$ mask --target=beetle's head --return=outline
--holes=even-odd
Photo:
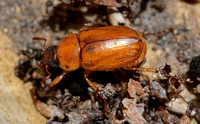
[[[48,66],[53,68],[58,67],[57,52],[56,53],[57,49],[57,48],[54,44],[53,46],[49,46],[45,51],[44,50],[42,62],[44,65],[48,65]]]

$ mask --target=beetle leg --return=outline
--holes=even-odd
[[[151,72],[158,73],[158,70],[157,69],[145,68],[136,68],[132,67],[134,68],[123,68],[126,70],[141,71]]]
[[[90,71],[85,70],[84,72],[84,76],[87,82],[97,94],[104,102],[105,112],[104,114],[106,114],[104,115],[108,117],[108,113],[111,113],[111,110],[109,105],[107,101],[106,100],[108,99],[107,96],[106,96],[104,91],[99,88],[102,86],[99,86],[101,85],[95,82],[90,81],[88,78],[88,77],[90,73]]]
[[[98,91],[99,84],[95,82],[92,82],[92,81],[88,79],[88,77],[90,73],[90,71],[84,70],[84,76],[87,82],[90,86],[90,88],[91,86],[94,91]]]
[[[117,80],[120,80],[120,83],[122,88],[121,89],[121,94],[120,92],[122,98],[124,96],[126,91],[127,91],[127,76],[125,72],[121,69],[117,69],[119,70],[116,72],[114,72],[114,75]]]
[[[169,28],[155,33],[143,33],[145,32],[142,33],[143,37],[147,36],[151,36],[152,34],[152,36],[163,35],[171,31],[173,31],[173,29],[174,28],[170,27]]]
[[[51,75],[47,75],[40,83],[42,86],[43,88],[46,84],[45,83],[46,80],[50,78]]]
[[[45,83],[44,83],[47,79],[51,77],[51,74],[48,70],[48,65],[45,66],[45,71],[49,74],[39,83],[43,86],[41,87],[44,87]]]
[[[62,74],[58,76],[53,80],[49,86],[50,87],[52,87],[60,82],[67,73],[68,72],[62,72]]]

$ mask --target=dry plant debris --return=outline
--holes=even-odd
[[[122,110],[125,117],[126,121],[132,124],[135,124],[146,123],[146,121],[143,117],[142,115],[144,111],[144,104],[142,103],[138,104],[138,102],[142,99],[140,98],[144,97],[144,93],[142,87],[139,82],[136,81],[132,79],[129,79],[128,86],[128,92],[130,96],[133,99],[124,98],[122,101],[123,106],[127,109]]]

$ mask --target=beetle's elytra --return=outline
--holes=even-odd
[[[72,34],[66,37],[58,44],[57,49],[58,65],[65,71],[72,71],[77,69],[80,67],[90,71],[102,71],[107,70],[105,71],[113,70],[119,68],[128,68],[133,67],[137,65],[142,62],[145,56],[146,52],[146,44],[143,38],[142,39],[142,34],[132,29],[122,26],[107,26],[109,27],[104,27],[83,31],[78,34]]]
[[[143,33],[139,32],[127,27],[121,26],[109,26],[103,27],[93,29],[83,30],[77,34],[70,34],[62,40],[60,42],[56,47],[48,47],[44,53],[43,62],[47,67],[55,67],[55,64],[63,70],[63,74],[59,75],[61,76],[54,80],[52,86],[58,83],[67,72],[76,70],[81,67],[88,71],[111,71],[120,68],[129,69],[137,66],[144,60],[146,52],[146,45],[145,41],[143,37]]]

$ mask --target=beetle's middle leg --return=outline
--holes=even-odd
[[[105,110],[105,114],[104,112],[105,116],[109,117],[108,116],[108,113],[111,113],[111,110],[107,101],[108,97],[107,99],[107,96],[106,96],[104,91],[100,89],[101,87],[101,85],[95,82],[92,82],[92,81],[88,79],[88,75],[89,76],[91,72],[86,70],[84,70],[84,76],[87,82],[97,94],[102,100],[103,98]]]
[[[98,89],[100,85],[98,83],[94,82],[92,82],[92,81],[88,79],[88,75],[89,76],[91,72],[86,70],[84,70],[84,76],[87,82],[90,86],[90,88],[91,86],[94,91],[98,91]]]
[[[114,75],[116,79],[120,81],[121,87],[122,87],[120,92],[122,93],[120,93],[122,98],[125,94],[127,90],[127,75],[122,69],[118,69],[117,73],[116,71],[114,71]]]

